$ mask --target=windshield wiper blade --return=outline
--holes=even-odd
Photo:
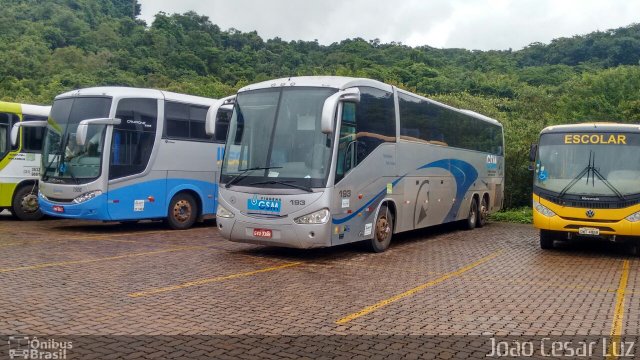
[[[290,181],[268,180],[270,181],[263,181],[251,183],[250,185],[274,184],[278,184],[287,186],[303,190],[312,193],[313,191],[311,188],[304,186],[290,183],[293,181]]]
[[[244,175],[251,171],[260,170],[278,169],[283,167],[278,167],[272,166],[274,167],[256,167],[240,170],[241,172],[233,177],[226,185],[225,183],[225,188],[228,188],[239,181],[243,178],[244,178]]]

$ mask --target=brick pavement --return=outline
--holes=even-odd
[[[439,336],[428,341],[451,337],[466,343],[475,337],[461,335],[533,336],[610,335],[623,260],[629,260],[628,282],[624,296],[623,333],[638,335],[640,330],[639,259],[626,256],[624,248],[607,244],[574,243],[555,251],[540,251],[535,231],[528,225],[493,224],[470,232],[458,230],[455,226],[444,226],[397,236],[390,250],[381,254],[368,253],[357,245],[307,251],[272,248],[223,241],[211,222],[183,232],[167,231],[159,222],[128,225],[52,220],[24,224],[0,216],[0,334],[85,335],[137,335],[162,344],[156,336],[187,335],[227,336],[235,342],[260,337],[283,339],[306,339],[308,345],[373,335],[372,342],[393,345],[394,341],[381,341],[382,336]],[[232,350],[250,357],[251,345],[242,350],[231,345]],[[454,355],[474,356],[474,351],[454,351]],[[375,305],[375,309],[359,316],[349,317]]]

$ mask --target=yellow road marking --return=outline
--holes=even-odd
[[[35,270],[44,268],[82,264],[121,259],[143,256],[152,255],[163,253],[180,251],[207,248],[203,246],[194,246],[190,247],[185,247],[168,249],[146,252],[128,254],[116,256],[92,259],[78,260],[58,262],[40,264],[38,265],[16,267],[14,268],[0,268],[0,273],[29,270]]]
[[[451,278],[459,276],[468,271],[493,259],[499,255],[503,250],[500,250],[478,260],[455,271],[447,273],[436,279],[423,284],[402,293],[381,301],[373,305],[367,307],[359,311],[346,316],[336,321],[336,324],[344,324],[375,311],[385,306],[421,291],[425,289],[441,283]]]
[[[625,292],[627,287],[630,267],[630,263],[629,260],[624,260],[622,266],[622,272],[617,292],[611,331],[607,354],[609,354],[608,359],[612,359],[616,358],[612,350],[614,349],[618,350],[617,353],[619,353],[619,346],[623,328],[624,310],[624,304]]]
[[[181,284],[158,288],[150,290],[132,293],[128,294],[129,297],[135,298],[153,295],[160,293],[182,289],[194,286],[201,286],[206,284],[250,276],[262,273],[269,272],[301,265],[303,262],[294,262],[277,266],[251,271],[229,275],[186,282]]]

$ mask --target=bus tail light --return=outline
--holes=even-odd
[[[330,213],[328,209],[323,209],[294,219],[295,224],[323,224],[327,223],[330,217]]]
[[[102,195],[102,191],[100,190],[97,190],[89,192],[79,196],[72,201],[77,204],[85,202],[90,200],[98,196]]]
[[[538,212],[547,217],[552,217],[556,215],[553,211],[536,201],[534,201],[533,204],[534,207]]]
[[[627,220],[631,222],[636,222],[640,221],[640,211],[626,217],[626,221]]]
[[[223,218],[234,218],[234,214],[230,211],[221,205],[218,205],[216,213],[216,217]]]

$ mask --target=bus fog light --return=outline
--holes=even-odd
[[[330,213],[328,209],[323,209],[294,219],[295,224],[323,224],[327,223],[330,217]]]
[[[552,217],[556,215],[553,211],[543,205],[538,202],[534,201],[533,204],[534,207],[538,212],[547,217]]]
[[[627,220],[631,222],[636,222],[640,221],[640,211],[626,217],[626,221]]]
[[[221,205],[218,205],[216,213],[216,217],[225,218],[234,218],[234,214],[230,211]]]
[[[85,202],[90,200],[98,196],[102,195],[102,191],[100,190],[96,190],[94,191],[88,192],[75,198],[73,202],[77,204]]]

